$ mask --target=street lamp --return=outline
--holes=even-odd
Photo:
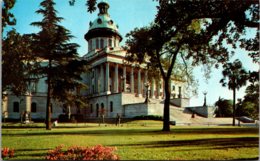
[[[150,84],[151,83],[147,82],[144,84],[146,88],[146,96],[145,103],[151,102],[149,100],[149,94],[148,96],[149,92],[148,94],[149,90],[149,86]]]
[[[204,96],[204,102],[203,106],[206,107],[207,106],[206,103],[206,98],[207,92],[205,91],[203,92]]]
[[[121,79],[123,83],[121,84],[123,84],[122,87],[123,85],[122,92],[125,92],[125,83],[124,83],[126,78],[123,76],[121,76]]]

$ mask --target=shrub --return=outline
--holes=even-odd
[[[7,147],[5,147],[1,149],[2,158],[5,159],[11,158],[14,157],[14,149],[11,149]]]
[[[139,120],[163,120],[163,117],[158,115],[139,115],[141,116],[137,116],[132,119]]]
[[[52,150],[50,150],[45,158],[45,159],[50,160],[119,160],[119,156],[115,154],[113,154],[113,151],[117,149],[116,148],[110,147],[105,147],[101,145],[97,145],[93,147],[74,146],[70,147],[65,151],[62,150],[63,145],[61,145]]]

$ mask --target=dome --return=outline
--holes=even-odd
[[[89,30],[87,34],[85,35],[85,39],[88,40],[94,37],[101,36],[105,36],[116,35],[119,37],[120,41],[122,40],[122,36],[119,34],[118,30],[118,26],[110,17],[110,16],[107,11],[108,11],[109,5],[106,1],[103,0],[98,4],[99,12],[97,19],[95,19],[92,23],[90,20],[89,26]]]

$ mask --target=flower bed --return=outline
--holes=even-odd
[[[110,147],[105,147],[101,145],[97,145],[93,147],[74,146],[70,147],[66,150],[65,151],[61,148],[63,148],[63,145],[61,145],[52,150],[50,150],[45,158],[45,159],[50,160],[119,160],[119,156],[113,153],[116,148]]]

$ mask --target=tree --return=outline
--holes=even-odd
[[[81,73],[86,71],[86,65],[85,61],[80,59],[78,55],[77,50],[78,45],[74,43],[68,43],[72,37],[69,31],[59,24],[62,18],[57,16],[57,12],[54,8],[55,3],[51,0],[43,0],[40,4],[41,8],[35,12],[43,15],[43,20],[39,22],[33,22],[32,25],[42,28],[40,32],[34,35],[36,41],[34,42],[37,47],[34,52],[38,54],[38,60],[43,60],[41,68],[38,68],[37,72],[38,76],[46,77],[46,81],[48,86],[47,93],[46,116],[46,129],[51,131],[51,100],[54,99],[69,105],[83,103],[82,98],[83,97],[79,97],[77,90],[85,86],[81,81]]]
[[[164,116],[163,131],[170,131],[169,116],[169,101],[170,97],[169,86],[169,82],[178,55],[182,56],[185,60],[191,59],[193,65],[197,65],[202,64],[212,66],[214,63],[217,68],[219,64],[228,61],[230,55],[226,47],[223,42],[224,40],[235,48],[237,45],[237,41],[240,40],[244,44],[246,40],[242,41],[241,37],[246,27],[258,28],[258,12],[259,14],[258,2],[254,1],[217,1],[213,0],[201,1],[185,1],[179,0],[175,1],[163,0],[159,0],[158,12],[154,23],[147,27],[137,28],[127,34],[128,40],[126,41],[129,61],[135,61],[139,63],[153,62],[147,64],[158,68],[165,83],[164,85],[165,93]],[[167,58],[169,66],[165,67],[162,62]],[[248,10],[250,11],[251,17],[245,16]],[[197,24],[201,24],[199,28],[197,28]]]
[[[245,91],[246,96],[245,94],[243,101],[240,103],[238,105],[239,112],[240,116],[247,116],[255,119],[259,119],[259,73],[255,71],[251,72],[251,70],[248,75],[248,79],[251,84],[248,85]]]
[[[12,30],[7,33],[7,36],[3,38],[2,57],[2,91],[10,91],[17,96],[23,94],[27,91],[29,90],[29,84],[34,80],[33,75],[33,71],[38,65],[36,62],[35,57],[32,51],[33,46],[32,43],[33,40],[31,35],[21,35],[14,30]]]
[[[3,33],[3,29],[8,25],[14,25],[16,24],[16,20],[14,16],[10,11],[14,6],[15,4],[15,0],[3,0],[2,9],[2,31]]]
[[[223,98],[219,98],[219,99],[216,103],[215,101],[215,106],[217,106],[217,110],[215,111],[216,117],[231,117],[232,115],[232,100],[228,100]]]
[[[229,89],[233,91],[233,126],[235,126],[235,122],[236,104],[236,90],[237,90],[246,84],[248,78],[248,74],[246,70],[242,67],[242,63],[237,59],[232,63],[228,63],[223,66],[223,72],[222,70],[223,77],[220,81],[220,82],[224,87],[228,86]]]

